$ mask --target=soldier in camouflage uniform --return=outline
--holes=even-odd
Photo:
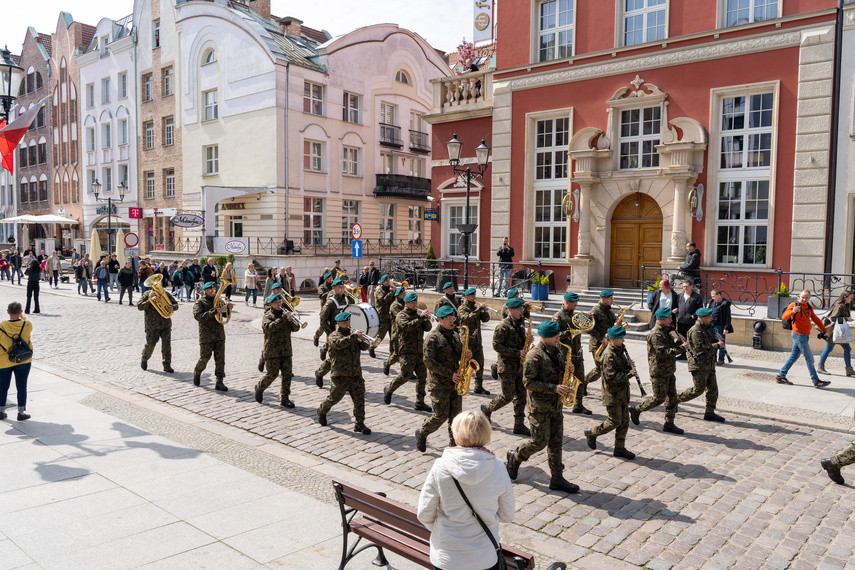
[[[464,293],[464,300],[458,310],[458,326],[467,326],[469,330],[469,348],[472,353],[472,358],[479,364],[479,369],[475,374],[474,394],[491,395],[483,386],[484,358],[481,329],[481,324],[490,321],[490,315],[484,304],[475,304],[476,288],[469,288]]]
[[[572,410],[573,413],[591,415],[591,411],[583,406],[583,388],[585,380],[584,363],[581,334],[571,335],[571,331],[575,330],[572,324],[572,319],[579,300],[579,294],[568,292],[564,294],[563,308],[553,315],[553,320],[558,323],[561,331],[559,338],[559,348],[564,359],[568,359],[568,352],[574,368],[574,376],[579,379],[581,384],[577,392],[575,404]],[[567,345],[571,345],[572,351],[568,350]]]
[[[435,303],[433,310],[434,316],[441,306],[448,305],[453,308],[455,316],[457,315],[460,302],[455,295],[454,286],[452,282],[446,282],[443,287],[443,291],[444,295],[438,299]]]
[[[606,334],[608,329],[614,325],[616,321],[616,316],[613,311],[612,307],[613,301],[613,291],[609,290],[602,290],[599,295],[601,300],[593,309],[591,313],[595,323],[594,329],[589,333],[589,351],[594,355],[601,345],[607,342]],[[595,368],[586,375],[583,380],[585,386],[601,377],[601,363],[594,358]]]
[[[379,330],[376,337],[378,344],[382,341],[390,330],[391,326],[391,318],[390,311],[392,303],[395,301],[395,292],[390,285],[388,275],[385,274],[381,276],[378,286],[374,292],[374,305],[378,313],[380,321]],[[377,358],[373,344],[369,350],[369,355],[373,358]]]
[[[353,299],[346,292],[343,280],[338,276],[333,282],[333,288],[332,295],[328,297],[321,313],[321,326],[326,333],[327,337],[335,331],[336,325],[335,317],[344,311],[347,306],[353,304]],[[315,373],[316,384],[319,388],[323,388],[323,378],[331,369],[332,363],[327,353],[327,343],[325,343],[322,352],[323,361],[320,367]]]
[[[565,370],[565,362],[557,346],[559,338],[559,325],[553,321],[545,321],[539,325],[538,330],[541,341],[527,353],[525,360],[523,376],[530,406],[531,439],[518,445],[517,449],[507,451],[507,470],[511,479],[516,480],[520,465],[546,446],[551,479],[549,489],[577,494],[579,487],[563,478],[564,466],[562,462],[563,430],[563,406],[560,399],[570,393],[569,387],[563,385],[562,381]]]
[[[424,357],[429,373],[428,389],[430,390],[433,407],[433,415],[425,421],[420,429],[416,430],[416,448],[425,453],[427,437],[441,427],[443,423],[448,422],[449,448],[455,445],[451,427],[452,420],[462,411],[462,397],[456,392],[456,385],[464,379],[458,372],[463,348],[459,333],[455,329],[455,318],[453,309],[446,304],[437,311],[438,326],[431,331],[424,342]],[[467,350],[466,359],[472,358],[472,350]]]
[[[848,447],[829,459],[822,459],[820,463],[822,468],[826,471],[831,480],[838,484],[843,485],[845,482],[839,468],[855,464],[855,442]]]
[[[396,320],[399,313],[405,308],[404,299],[406,292],[403,287],[399,287],[394,291],[395,299],[390,308],[390,353],[384,363],[383,368],[384,375],[389,376],[391,365],[397,362],[399,358],[397,353],[398,335]]]
[[[678,406],[678,398],[676,388],[676,357],[684,352],[689,343],[681,345],[672,328],[672,311],[664,306],[656,311],[655,315],[657,323],[647,336],[647,345],[650,376],[653,386],[653,394],[646,399],[638,406],[631,406],[629,410],[631,419],[635,425],[639,425],[640,413],[665,403],[666,410],[663,431],[681,435],[685,431],[675,426],[674,421]]]
[[[217,320],[217,316],[222,314],[225,308],[218,308],[214,306],[217,289],[216,282],[211,281],[203,285],[204,294],[199,300],[195,302],[193,311],[194,317],[198,322],[199,331],[200,357],[195,367],[193,381],[196,386],[200,385],[201,375],[213,354],[215,362],[215,373],[216,381],[215,390],[226,392],[228,388],[222,383],[225,375],[225,337],[224,326]],[[230,309],[234,306],[229,301],[226,306]]]
[[[351,331],[350,324],[351,314],[342,312],[335,316],[337,329],[328,336],[329,352],[331,363],[331,386],[330,393],[317,410],[318,423],[323,426],[327,425],[327,415],[333,406],[341,400],[346,393],[350,394],[354,407],[354,431],[366,435],[371,435],[371,430],[364,425],[365,415],[365,384],[362,376],[361,361],[361,351],[368,350],[369,344],[362,335],[363,331]]]
[[[521,292],[516,288],[511,288],[506,291],[507,300],[518,297],[522,298]],[[530,312],[531,306],[531,302],[526,302],[524,306],[523,318],[526,320],[530,320],[531,316]],[[491,374],[493,379],[498,379],[498,365],[495,363],[491,365]],[[500,314],[502,319],[507,319],[509,314],[507,305],[504,305],[501,310]]]
[[[162,317],[155,307],[152,302],[156,297],[153,290],[148,290],[140,298],[137,305],[138,309],[145,312],[144,318],[146,337],[146,343],[142,353],[141,366],[143,370],[147,370],[147,362],[153,353],[159,339],[161,343],[163,370],[168,373],[175,372],[171,367],[171,337],[172,319]],[[179,309],[179,304],[170,293],[163,290],[172,307],[173,312]]]
[[[331,272],[326,272],[324,275],[324,281],[318,289],[318,294],[320,302],[320,313],[322,314],[330,293],[332,292],[332,284],[334,279]],[[324,327],[320,324],[314,335],[314,345],[318,347],[320,338],[324,332]]]
[[[271,294],[268,298],[263,300],[263,307],[266,312],[269,307],[268,299],[274,294],[278,294],[282,296],[284,301],[283,291],[284,292],[283,284],[279,281],[275,281],[271,288]],[[258,362],[258,372],[263,373],[265,369],[264,353],[262,352]]]
[[[416,390],[417,399],[415,409],[421,411],[432,412],[432,408],[424,403],[427,371],[423,359],[423,340],[424,334],[432,329],[429,317],[417,310],[418,296],[413,293],[404,296],[405,308],[396,316],[396,324],[398,331],[398,339],[396,351],[401,363],[401,369],[398,375],[384,389],[384,403],[388,405],[395,390],[407,382],[415,371],[417,379]]]
[[[289,399],[292,376],[292,354],[291,334],[300,330],[300,326],[295,321],[293,312],[282,310],[283,296],[279,293],[273,293],[266,300],[268,307],[262,320],[262,330],[264,334],[264,346],[262,356],[265,362],[268,372],[255,387],[255,398],[258,403],[262,403],[264,392],[272,383],[281,372],[282,378],[280,392],[280,405],[287,408],[295,408],[294,403]]]
[[[497,354],[499,361],[498,366],[501,379],[501,393],[486,405],[481,405],[481,411],[490,419],[493,412],[512,402],[514,410],[514,424],[513,433],[528,436],[532,434],[525,425],[524,420],[526,401],[526,395],[522,377],[523,368],[522,363],[526,356],[525,345],[527,334],[524,321],[522,317],[524,309],[524,301],[519,298],[508,299],[506,304],[509,309],[509,317],[500,322],[494,331],[493,340],[493,347]]]
[[[592,450],[596,449],[596,438],[615,430],[615,442],[613,455],[631,460],[635,458],[635,454],[627,450],[625,444],[630,419],[628,409],[630,398],[629,381],[634,375],[624,344],[625,328],[621,326],[613,326],[608,331],[609,344],[603,354],[602,366],[603,388],[603,404],[606,408],[608,415],[606,420],[592,429],[583,430],[588,445]]]
[[[710,421],[725,422],[724,418],[715,412],[718,395],[715,360],[717,351],[724,346],[723,342],[717,341],[714,336],[715,330],[712,326],[712,308],[701,308],[696,311],[697,320],[687,334],[687,340],[697,358],[690,356],[688,360],[688,368],[693,378],[693,387],[678,393],[678,401],[682,403],[693,399],[706,392],[706,407],[704,419]]]

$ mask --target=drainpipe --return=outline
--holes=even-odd
[[[134,97],[135,101],[134,136],[138,143],[134,145],[136,150],[136,176],[137,198],[137,207],[140,208],[141,217],[137,223],[137,230],[138,234],[143,234],[141,226],[142,214],[141,205],[140,187],[139,183],[140,177],[140,146],[138,142],[140,107],[140,96],[138,88],[138,55],[137,51],[138,39],[138,28],[134,25],[131,34],[133,48],[134,70]],[[138,241],[137,248],[141,250],[141,244],[144,239],[147,241],[147,230],[145,235],[138,236]]]
[[[830,275],[832,268],[832,253],[834,229],[834,214],[836,203],[838,148],[840,109],[840,102],[843,32],[843,10],[844,0],[838,0],[835,30],[834,74],[832,104],[831,142],[829,156],[829,180],[826,216],[825,257],[824,272]],[[825,283],[825,288],[830,289],[830,283]]]
[[[285,169],[285,228],[283,244],[287,256],[288,237],[289,199],[290,192],[289,187],[289,162],[290,158],[288,150],[288,131],[289,127],[288,114],[288,103],[290,91],[290,63],[286,63],[286,83],[284,139]]]

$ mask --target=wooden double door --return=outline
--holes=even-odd
[[[647,195],[638,193],[629,195],[621,201],[615,210],[611,219],[610,285],[616,287],[635,287],[641,282],[641,267],[659,267],[662,256],[663,218],[660,208],[655,201]],[[647,272],[646,278],[650,278],[653,273]]]

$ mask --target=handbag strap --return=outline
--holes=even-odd
[[[452,477],[453,480],[464,501],[471,511],[486,534],[497,553],[497,556],[501,558],[501,548],[490,530],[474,509],[456,478]]]

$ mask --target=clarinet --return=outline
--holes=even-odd
[[[636,367],[635,363],[630,356],[626,346],[623,346],[625,356],[631,367],[633,375],[635,376],[642,397],[646,397],[647,394],[642,385],[639,374]]]
[[[733,362],[733,360],[726,348],[723,348],[724,354],[729,364]],[[715,338],[716,336],[717,341],[722,342],[724,342],[724,338],[722,334],[716,332]]]
[[[687,344],[687,349],[688,353],[692,356],[696,363],[699,362],[698,356],[697,355],[688,343],[687,339],[682,335],[674,328],[674,331],[682,343]]]

